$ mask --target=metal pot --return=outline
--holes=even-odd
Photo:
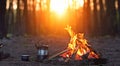
[[[38,50],[38,56],[37,57],[39,61],[42,61],[48,57],[48,45],[44,45],[40,46],[40,48]]]
[[[22,61],[29,61],[29,57],[31,56],[28,55],[22,55],[21,58]]]

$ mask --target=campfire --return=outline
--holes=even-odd
[[[105,64],[107,60],[107,59],[101,57],[101,55],[97,52],[89,45],[87,41],[84,37],[84,33],[77,33],[77,34],[72,30],[71,26],[68,25],[65,29],[67,30],[71,38],[69,44],[68,42],[68,47],[64,50],[60,52],[49,57],[48,60],[51,60],[55,58],[59,58],[58,59],[54,61],[61,61],[67,63],[65,62],[74,61],[81,61],[82,63],[83,60],[87,60],[87,62],[90,61],[91,63],[91,61],[95,63],[100,64],[98,63]]]
[[[84,38],[84,34],[82,33],[75,34],[75,33],[71,28],[71,26],[67,26],[65,29],[67,30],[71,38],[67,48],[68,51],[67,51],[59,56],[61,56],[61,57],[74,60],[83,60],[83,56],[87,55],[86,59],[87,58],[89,59],[94,58],[99,59],[100,57],[100,56],[96,51],[92,49],[90,45],[88,44],[86,39]]]

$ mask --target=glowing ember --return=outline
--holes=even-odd
[[[67,30],[71,37],[70,42],[68,45],[67,49],[68,49],[70,50],[60,55],[61,56],[65,58],[74,58],[76,60],[82,60],[83,58],[82,57],[83,55],[87,55],[88,54],[87,58],[89,59],[92,58],[97,58],[95,59],[99,58],[99,55],[89,46],[91,45],[88,45],[87,41],[84,37],[84,34],[82,33],[75,34],[73,30],[72,30],[70,26],[67,26],[65,29]]]

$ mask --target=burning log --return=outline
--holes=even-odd
[[[93,53],[97,54],[97,55],[100,59],[100,54],[91,47],[90,45],[86,44],[85,45],[88,49],[89,47],[90,52],[89,53],[93,52]],[[78,40],[77,40],[80,44],[82,42]]]

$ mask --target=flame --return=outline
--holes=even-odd
[[[84,37],[84,33],[80,33],[76,34],[74,32],[71,28],[72,27],[67,25],[67,27],[65,28],[68,32],[69,33],[71,38],[69,43],[67,49],[71,49],[69,51],[62,54],[60,55],[65,58],[66,58],[70,57],[68,58],[73,57],[74,57],[75,60],[82,60],[82,56],[85,55],[89,54],[88,55],[87,57],[88,59],[93,58],[99,58],[99,55],[95,52],[93,50],[90,46],[89,44],[88,46],[88,43],[86,39]]]

